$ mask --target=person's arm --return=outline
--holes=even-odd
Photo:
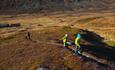
[[[66,38],[66,36],[65,36],[61,38],[63,39],[62,40]]]
[[[63,36],[63,37],[58,40],[61,40],[65,39],[65,36]]]

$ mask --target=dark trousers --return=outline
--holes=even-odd
[[[79,51],[81,51],[81,47],[75,46],[74,52],[77,53]]]

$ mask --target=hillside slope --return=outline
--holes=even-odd
[[[53,10],[63,10],[61,9],[67,10],[86,9],[91,9],[89,10],[96,9],[115,9],[115,0],[0,0],[0,10],[34,10],[32,9],[37,10],[42,10],[46,9],[45,10],[47,9],[50,10],[48,9]]]

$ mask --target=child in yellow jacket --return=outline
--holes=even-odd
[[[65,34],[63,38],[62,37],[63,41],[63,46],[66,47],[67,45],[67,40],[68,34]]]

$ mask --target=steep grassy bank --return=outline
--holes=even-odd
[[[77,9],[81,10],[84,9],[82,10],[86,10],[90,9],[88,10],[99,9],[114,9],[115,7],[115,0],[108,0],[110,1],[106,0],[46,0],[48,1],[42,0],[1,0],[0,3],[0,10],[23,10],[21,11],[26,10],[30,11],[33,10],[39,10],[37,11],[44,10],[75,10],[75,9],[79,10]]]

